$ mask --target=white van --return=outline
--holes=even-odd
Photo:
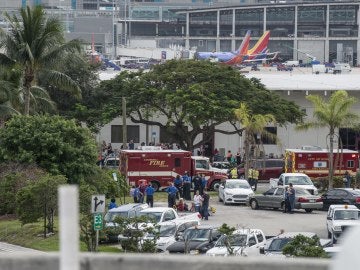
[[[299,61],[297,60],[287,60],[289,61],[285,61],[283,64],[287,66],[294,67],[298,67],[299,65]]]
[[[312,73],[318,74],[320,73],[324,73],[326,72],[326,68],[324,64],[315,64],[313,65],[312,66]]]

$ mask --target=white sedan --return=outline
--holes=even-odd
[[[254,194],[254,193],[251,187],[247,181],[248,180],[236,179],[227,179],[221,183],[219,187],[218,194],[220,203],[222,201],[223,201],[225,205],[229,203],[246,203],[249,197],[250,196]]]

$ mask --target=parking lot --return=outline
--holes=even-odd
[[[214,215],[210,216],[208,221],[204,220],[203,223],[216,225],[220,225],[226,223],[229,225],[237,227],[253,228],[262,229],[266,235],[277,235],[282,229],[288,232],[293,231],[301,231],[314,232],[321,238],[327,238],[326,225],[326,211],[314,211],[311,213],[307,213],[303,210],[295,210],[295,214],[286,214],[279,210],[275,210],[269,209],[265,210],[261,209],[257,210],[252,210],[249,206],[235,204],[226,206],[221,202],[218,201],[218,197],[213,196],[210,200],[210,206],[216,207],[216,212]],[[262,192],[266,191],[269,185],[269,184],[258,184],[258,192]]]

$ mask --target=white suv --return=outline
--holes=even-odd
[[[332,239],[333,243],[336,243],[342,233],[350,227],[356,225],[360,225],[360,210],[356,206],[352,205],[330,205],[327,214],[327,220],[326,222],[328,234],[328,238]]]

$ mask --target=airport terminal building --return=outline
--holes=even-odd
[[[63,20],[68,38],[81,38],[89,43],[94,41],[97,50],[106,55],[112,55],[114,46],[117,55],[122,55],[122,49],[143,47],[164,48],[174,45],[199,51],[233,51],[238,48],[247,30],[252,30],[252,46],[265,30],[272,31],[268,49],[273,52],[278,51],[282,60],[299,60],[307,63],[314,58],[322,62],[348,62],[352,65],[356,66],[360,64],[357,57],[360,49],[359,24],[359,10],[360,2],[354,1],[321,1],[243,0],[239,1],[229,0],[186,0],[182,1],[174,0],[14,0],[10,1],[2,0],[0,5],[3,10],[14,9],[27,4],[41,4],[45,7],[48,14],[59,16]]]

